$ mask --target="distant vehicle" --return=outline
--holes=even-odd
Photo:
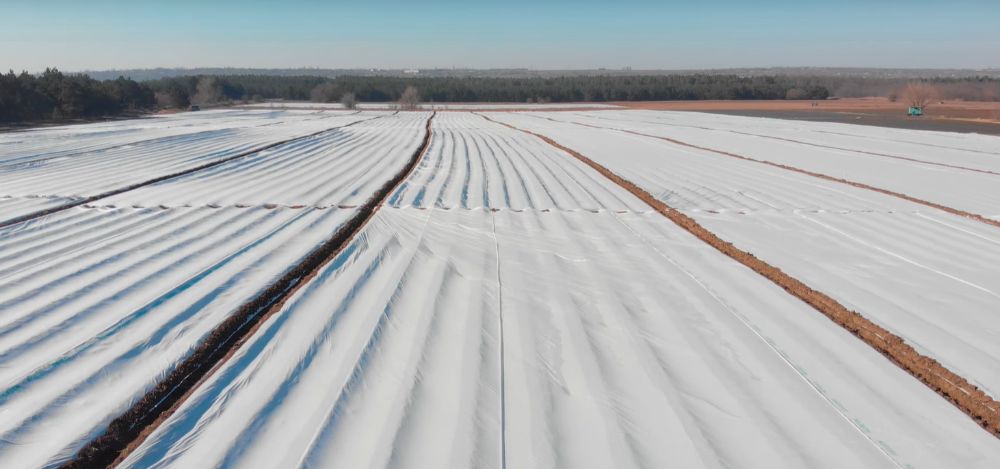
[[[200,111],[200,106],[198,105],[191,105],[189,109],[189,111]]]
[[[921,106],[911,106],[908,110],[908,116],[914,117],[918,117],[923,115],[923,110]]]

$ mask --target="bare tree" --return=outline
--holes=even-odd
[[[799,88],[791,88],[786,91],[785,100],[802,100],[807,98],[807,95],[805,91]]]
[[[178,108],[183,107],[182,104],[176,95],[170,93],[164,92],[156,92],[154,96],[158,107],[166,109],[171,108]]]
[[[193,104],[207,104],[220,102],[224,98],[221,86],[215,77],[204,76],[199,79],[196,88],[196,94],[190,99]]]
[[[900,96],[911,106],[924,108],[939,95],[938,90],[931,84],[919,82],[911,82],[901,91]]]
[[[399,100],[400,107],[404,110],[413,110],[418,109],[420,102],[420,97],[416,88],[412,86],[407,86]]]
[[[349,92],[342,95],[340,102],[345,109],[349,109],[354,110],[357,106],[358,102],[355,93]]]
[[[310,93],[310,100],[316,102],[335,102],[339,94],[339,88],[336,84],[327,82],[329,83],[322,83],[313,88]]]

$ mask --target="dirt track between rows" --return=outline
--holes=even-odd
[[[599,126],[572,121],[562,121],[546,117],[538,117],[560,123],[568,123],[590,128],[616,131],[666,141],[677,145],[713,153],[742,160],[770,166],[807,175],[829,181],[836,182],[888,195],[964,217],[1000,228],[1000,220],[995,220],[982,215],[969,212],[911,196],[906,194],[877,187],[862,183],[807,170],[793,166],[750,157],[734,153],[693,144],[676,139],[623,129]]]
[[[860,339],[959,408],[977,423],[996,437],[1000,438],[1000,403],[962,377],[951,371],[932,358],[922,355],[900,337],[867,319],[857,312],[850,310],[829,296],[810,287],[801,281],[747,252],[722,239],[688,216],[659,200],[643,189],[576,151],[562,145],[548,137],[482,116],[487,119],[513,129],[535,136],[578,159],[642,200],[654,209],[685,230],[722,253],[748,267],[809,305]]]
[[[405,167],[379,188],[367,202],[356,209],[356,213],[324,243],[316,248],[301,261],[255,297],[242,305],[220,324],[197,346],[193,352],[132,406],[109,424],[104,433],[83,447],[63,468],[109,467],[119,464],[180,406],[201,383],[238,351],[241,347],[267,319],[280,310],[287,300],[314,277],[347,246],[372,218],[388,197],[411,174],[430,146],[433,114],[427,120],[422,144],[413,154]]]

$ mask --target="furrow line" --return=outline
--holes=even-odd
[[[84,446],[63,468],[109,467],[118,464],[165,420],[174,413],[195,388],[216,369],[228,360],[252,335],[266,319],[281,309],[284,303],[290,298],[346,247],[370,220],[392,192],[409,176],[427,151],[431,138],[432,114],[427,120],[422,144],[413,154],[405,167],[378,189],[366,203],[356,209],[356,213],[325,242],[317,247],[296,265],[250,300],[237,309],[211,332],[196,348],[155,386],[127,410],[110,423],[104,433]]]
[[[500,398],[500,420],[501,424],[500,435],[500,469],[507,469],[507,429],[506,374],[503,311],[503,289],[500,260],[501,260],[499,240],[496,233],[496,209],[492,209],[490,214],[492,231],[497,259],[498,308],[499,338]]]
[[[554,122],[569,123],[591,128],[616,131],[666,141],[674,144],[743,160],[753,162],[803,174],[818,178],[884,194],[940,210],[949,213],[967,218],[996,227],[1000,227],[1000,220],[995,220],[979,214],[969,212],[911,196],[905,194],[846,179],[836,177],[788,165],[750,157],[730,152],[697,145],[672,138],[654,135],[630,130],[599,126],[571,121],[560,121],[552,118],[537,116]]]
[[[340,129],[387,116],[388,115],[380,115],[370,118],[357,121],[347,124],[324,129],[310,134],[274,142],[261,147],[249,150],[195,167],[130,185],[122,188],[115,189],[99,194],[74,200],[65,204],[31,213],[4,221],[0,221],[0,228],[32,220],[47,215],[85,204],[167,180],[183,176],[207,169],[241,158],[248,156],[282,145],[314,137],[333,130]]]
[[[659,200],[643,189],[576,151],[566,147],[546,136],[499,122],[508,127],[536,136],[551,145],[570,154],[644,201],[654,209],[688,232],[717,250],[761,275],[812,307],[860,339],[953,404],[993,435],[1000,438],[1000,403],[962,377],[948,369],[935,360],[920,353],[900,337],[841,304],[831,297],[810,287],[801,281],[747,252],[722,239],[688,216]]]

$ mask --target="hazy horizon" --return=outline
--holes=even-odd
[[[282,2],[259,0],[200,2],[182,0],[166,5],[109,0],[80,3],[57,0],[43,4],[14,0],[7,3],[0,33],[0,64],[6,69],[36,71],[53,66],[68,71],[123,69],[224,67],[245,68],[474,68],[478,69],[523,68],[542,70],[621,68],[673,70],[731,68],[813,67],[948,69],[1000,68],[999,6],[986,1],[962,0],[941,7],[927,1],[847,1],[831,4],[773,1],[748,3],[729,0],[682,6],[673,2],[628,1],[610,5],[595,1],[534,3],[519,0],[471,5],[461,2],[439,1],[417,4],[395,1],[336,3],[301,0]]]
[[[622,68],[603,67],[581,68],[482,67],[422,67],[418,66],[404,67],[319,67],[315,66],[275,67],[262,66],[256,67],[228,66],[175,66],[133,67],[89,69],[69,69],[59,68],[60,71],[72,73],[81,72],[107,72],[131,70],[208,70],[212,69],[296,71],[319,70],[323,71],[330,70],[338,71],[345,70],[410,71],[432,71],[463,70],[487,72],[492,71],[522,70],[544,72],[591,72],[604,70],[613,71],[626,71]],[[819,65],[801,66],[785,66],[761,67],[754,66],[746,67],[677,68],[642,68],[628,67],[627,72],[687,72],[743,70],[804,70],[808,69],[827,70],[846,70],[933,71],[937,70],[946,71],[958,70],[965,71],[1000,71],[1000,67],[851,67],[847,66],[831,67]]]

